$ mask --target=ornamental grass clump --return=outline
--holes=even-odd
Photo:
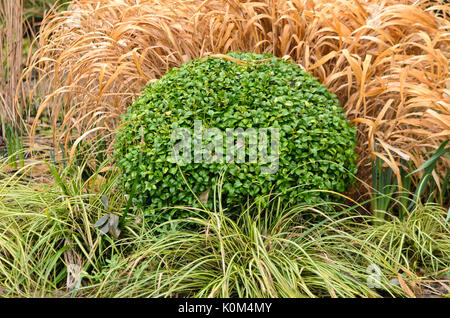
[[[445,0],[368,0],[362,1],[340,0],[176,0],[169,1],[150,0],[71,0],[67,10],[50,10],[42,22],[37,43],[37,50],[27,64],[26,78],[31,86],[35,86],[36,103],[30,103],[27,109],[31,120],[27,129],[32,137],[45,118],[51,118],[55,146],[61,141],[67,151],[77,138],[90,140],[96,134],[106,135],[117,128],[119,117],[148,82],[161,78],[169,69],[193,59],[211,54],[241,51],[256,53],[271,53],[280,58],[285,56],[302,65],[334,94],[357,129],[358,177],[365,184],[371,184],[370,162],[375,156],[391,167],[400,184],[403,161],[411,160],[415,169],[422,165],[450,135],[449,125],[450,115],[449,99],[450,21],[444,14],[450,12]],[[437,183],[446,176],[450,159],[444,158],[438,165],[433,177]],[[370,187],[361,187],[350,196],[356,200],[360,195],[370,193]],[[34,85],[34,74],[39,74],[40,80]],[[421,175],[415,177],[416,184]]]
[[[310,74],[294,63],[276,58],[269,54],[233,53],[226,55],[193,60],[177,68],[173,68],[159,80],[147,86],[122,118],[122,125],[118,132],[115,145],[118,164],[122,171],[122,181],[125,192],[134,193],[134,203],[135,207],[158,208],[170,206],[211,204],[215,187],[219,186],[223,202],[229,206],[245,203],[247,199],[259,199],[271,193],[278,194],[286,203],[313,202],[328,198],[331,191],[344,192],[353,181],[353,177],[356,172],[355,157],[356,132],[346,119],[345,115],[336,98]],[[307,192],[312,189],[325,190],[322,192]]]

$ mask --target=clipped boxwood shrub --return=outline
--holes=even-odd
[[[246,202],[247,198],[255,198],[272,193],[283,193],[284,200],[289,203],[304,202],[310,203],[328,197],[324,192],[304,192],[309,189],[318,189],[342,192],[353,182],[353,176],[356,172],[355,156],[356,131],[347,121],[335,95],[333,95],[311,75],[293,63],[267,55],[244,53],[229,53],[232,59],[213,57],[193,60],[169,71],[162,78],[146,87],[123,116],[121,127],[118,132],[115,145],[117,160],[122,172],[121,178],[124,190],[130,194],[135,179],[139,180],[134,188],[134,207],[155,208],[183,205],[198,206],[198,202],[191,190],[199,197],[215,186],[220,174],[224,173],[222,184],[222,203],[230,205]],[[225,152],[221,163],[215,151],[209,151],[211,162],[195,162],[192,154],[192,161],[172,161],[174,146],[181,140],[174,138],[177,128],[187,128],[194,134],[194,123],[201,123],[203,129],[214,127],[225,133],[227,128],[269,128],[278,129],[279,139],[279,159],[276,172],[263,174],[261,170],[264,165],[260,162],[250,162],[250,153],[246,154],[246,163],[232,162]],[[236,136],[236,142],[228,144],[223,140],[224,147],[250,147],[249,139],[239,145]],[[192,148],[199,144],[193,137]],[[212,201],[213,193],[211,189],[208,203]],[[205,139],[202,144],[206,144],[211,140]],[[268,136],[269,142],[272,135],[269,131]]]

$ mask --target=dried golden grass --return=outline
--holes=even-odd
[[[140,0],[80,0],[71,2],[68,11],[60,12],[53,11],[44,20],[37,43],[39,48],[32,58],[26,76],[30,77],[33,72],[39,72],[41,86],[38,91],[43,97],[29,131],[32,136],[44,111],[50,111],[54,130],[54,141],[63,141],[67,148],[71,139],[113,129],[117,126],[118,118],[145,84],[160,77],[170,68],[197,57],[234,51],[268,52],[281,57],[288,56],[311,72],[338,97],[348,117],[358,128],[361,177],[367,180],[371,155],[379,156],[398,173],[399,158],[410,158],[418,165],[423,162],[428,152],[437,148],[450,134],[450,81],[448,76],[450,52],[450,22],[435,15],[432,11],[439,9],[449,14],[448,6],[427,1],[399,0],[376,0],[358,1],[336,0]],[[450,162],[446,158],[439,170],[444,172]],[[376,142],[378,151],[373,148]]]
[[[22,51],[23,29],[23,0],[2,0],[0,3],[0,119],[3,137],[5,137],[5,126],[15,126],[19,121],[21,111],[18,109],[19,105],[15,99],[16,93],[22,72]]]

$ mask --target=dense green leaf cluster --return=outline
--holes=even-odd
[[[356,131],[348,122],[336,98],[311,75],[291,62],[280,60],[270,55],[261,55],[246,53],[229,53],[230,56],[243,62],[214,57],[190,61],[179,68],[173,68],[163,78],[147,86],[122,118],[122,126],[117,135],[115,146],[118,164],[122,171],[123,190],[130,193],[135,180],[139,177],[134,193],[134,206],[152,208],[181,205],[199,205],[191,190],[198,196],[212,188],[217,181],[220,173],[224,172],[222,192],[224,203],[232,204],[245,202],[247,198],[256,198],[271,193],[282,193],[286,202],[315,202],[328,196],[319,192],[305,193],[307,189],[321,189],[343,192],[353,181],[353,175],[356,171],[355,154]],[[230,163],[222,162],[175,163],[170,160],[175,142],[171,137],[175,128],[187,128],[193,130],[195,120],[202,123],[203,129],[214,127],[224,132],[229,128],[279,128],[279,160],[277,173],[261,174],[261,162]],[[212,202],[212,191],[209,196]]]

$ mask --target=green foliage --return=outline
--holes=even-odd
[[[353,246],[355,237],[342,231],[344,227],[363,218],[348,216],[350,209],[346,209],[315,225],[303,219],[312,206],[300,205],[290,209],[280,208],[276,199],[272,202],[276,208],[262,209],[257,216],[249,209],[243,210],[238,220],[227,217],[222,211],[214,212],[206,210],[189,212],[195,217],[184,220],[173,220],[168,223],[186,223],[190,226],[173,226],[177,228],[200,228],[200,231],[182,230],[172,231],[156,236],[153,228],[139,239],[130,257],[122,257],[108,266],[104,273],[93,274],[103,282],[98,288],[86,287],[85,292],[94,292],[94,297],[196,297],[243,298],[288,297],[292,298],[303,297],[378,297],[377,292],[367,287],[367,266],[379,260],[359,251]],[[390,284],[387,278],[395,269],[388,264],[382,270],[387,274],[380,277],[382,290],[391,295],[401,295],[402,291]],[[389,255],[380,250],[379,255],[384,260],[389,259]],[[313,209],[321,210],[322,206],[318,203]],[[370,243],[364,246],[373,248]],[[299,232],[300,227],[306,231]],[[356,256],[359,262],[354,262]]]
[[[422,195],[429,184],[429,188],[430,193],[436,192],[437,183],[433,180],[432,174],[435,169],[437,163],[439,159],[443,156],[449,157],[448,154],[450,151],[450,147],[445,148],[450,139],[446,139],[440,146],[426,162],[417,169],[410,173],[408,177],[418,172],[424,170],[423,175],[419,181],[416,191],[414,195],[414,202],[418,202],[421,198]],[[450,190],[448,186],[449,179],[450,175],[448,170],[441,186],[442,191],[437,191],[440,195],[439,202],[440,204],[444,204],[444,196],[447,195]]]
[[[438,162],[443,156],[447,156],[450,151],[450,147],[445,148],[450,139],[446,139],[440,146],[430,157],[427,161],[418,168],[409,173],[413,168],[413,162],[403,160],[400,173],[402,184],[400,188],[396,177],[390,167],[384,167],[380,158],[376,158],[372,163],[372,171],[373,193],[374,197],[371,203],[374,215],[379,219],[384,219],[386,215],[390,214],[395,215],[402,219],[412,211],[421,205],[422,201],[427,202],[435,202],[442,206],[446,206],[450,189],[448,185],[450,173],[448,171],[445,176],[439,180],[439,185],[432,176]],[[412,177],[422,170],[423,172],[422,176],[415,183]],[[450,215],[450,208],[448,214]]]
[[[60,1],[54,0],[24,0],[24,15],[26,19],[34,18],[37,19],[41,19],[43,18],[45,13],[57,3],[59,4],[57,5],[65,4],[60,8],[62,9],[66,9],[68,5],[69,1],[65,0]]]
[[[354,149],[356,140],[355,130],[348,122],[336,98],[311,75],[292,63],[271,56],[245,53],[231,53],[230,56],[243,62],[213,57],[191,61],[178,68],[173,68],[162,78],[144,89],[141,97],[137,98],[124,116],[115,144],[118,164],[122,171],[122,183],[125,191],[129,194],[138,175],[141,181],[136,185],[134,203],[135,207],[158,208],[179,205],[200,206],[198,198],[216,185],[220,175],[224,174],[222,187],[223,201],[230,206],[271,193],[281,193],[286,203],[304,202],[308,203],[317,202],[330,196],[325,192],[304,192],[310,189],[329,190],[343,192],[353,181],[353,175],[356,171]],[[175,141],[170,137],[176,128],[194,129],[194,121],[201,121],[203,128],[217,128],[224,132],[229,128],[279,128],[279,170],[273,174],[261,174],[262,162],[249,162],[249,154],[247,150],[245,163],[213,161],[209,163],[174,163],[169,160]],[[293,187],[298,187],[293,191],[287,191]],[[209,204],[213,200],[210,193]],[[190,145],[195,148],[195,141]]]
[[[97,170],[86,180],[84,176],[92,157],[88,155],[84,161],[79,153],[80,161],[68,160],[66,164],[52,159],[50,165],[56,182],[40,183],[36,181],[36,169],[45,162],[40,161],[22,168],[13,175],[1,171],[9,164],[8,157],[0,161],[0,290],[0,297],[267,297],[350,297],[409,296],[400,288],[389,281],[402,271],[408,275],[405,279],[420,286],[439,278],[449,269],[449,227],[445,223],[445,210],[434,204],[420,205],[403,219],[391,216],[372,227],[375,217],[362,212],[369,201],[356,203],[351,206],[341,203],[300,204],[290,207],[281,204],[275,195],[268,196],[268,205],[262,207],[256,199],[246,208],[239,210],[240,218],[231,218],[225,212],[228,207],[219,208],[215,211],[190,207],[182,207],[172,210],[184,210],[192,218],[172,220],[156,227],[144,220],[145,216],[136,213],[128,216],[118,238],[109,232],[104,235],[95,226],[96,221],[110,215],[118,217],[124,212],[126,203],[118,181],[118,171],[106,169],[111,163],[108,159],[98,164]],[[371,273],[366,270],[370,264],[380,268],[380,287],[370,288],[367,283]],[[77,265],[80,271],[69,277],[70,267]],[[99,144],[92,144],[91,149],[96,149]],[[222,196],[218,189],[216,200]]]
[[[83,271],[100,270],[104,258],[109,258],[114,242],[110,235],[101,236],[100,230],[94,227],[95,221],[103,216],[112,214],[118,217],[123,211],[124,201],[122,193],[117,189],[117,173],[105,169],[111,164],[107,159],[99,164],[96,171],[92,172],[88,165],[93,159],[89,154],[88,159],[63,163],[52,158],[50,162],[43,160],[25,166],[12,175],[2,172],[9,163],[8,157],[0,160],[0,247],[0,297],[7,296],[34,297],[67,296],[67,284],[68,266],[77,264]],[[47,166],[53,178],[52,183],[37,183],[36,170],[43,170],[41,166]],[[129,226],[137,226],[131,221],[121,232],[126,233],[130,230]],[[98,148],[100,142],[90,145],[94,149]],[[84,177],[87,170],[91,171],[88,179]],[[104,201],[108,203],[106,208]],[[79,153],[80,158],[84,155]]]
[[[24,159],[23,140],[22,136],[19,135],[16,129],[12,128],[5,122],[5,138],[6,142],[7,154],[11,166],[16,170],[18,166],[16,161],[19,161],[20,168],[24,166]]]
[[[374,255],[381,255],[384,251],[388,251],[392,258],[388,262],[395,266],[415,271],[419,269],[424,270],[428,273],[438,273],[444,269],[448,269],[450,265],[450,240],[449,242],[450,229],[446,223],[445,218],[445,210],[437,204],[428,202],[424,205],[421,204],[417,205],[402,218],[397,217],[386,212],[386,221],[379,218],[373,221],[377,226],[370,226],[360,232],[356,236],[360,238],[365,244],[369,243],[373,244],[371,251]]]

